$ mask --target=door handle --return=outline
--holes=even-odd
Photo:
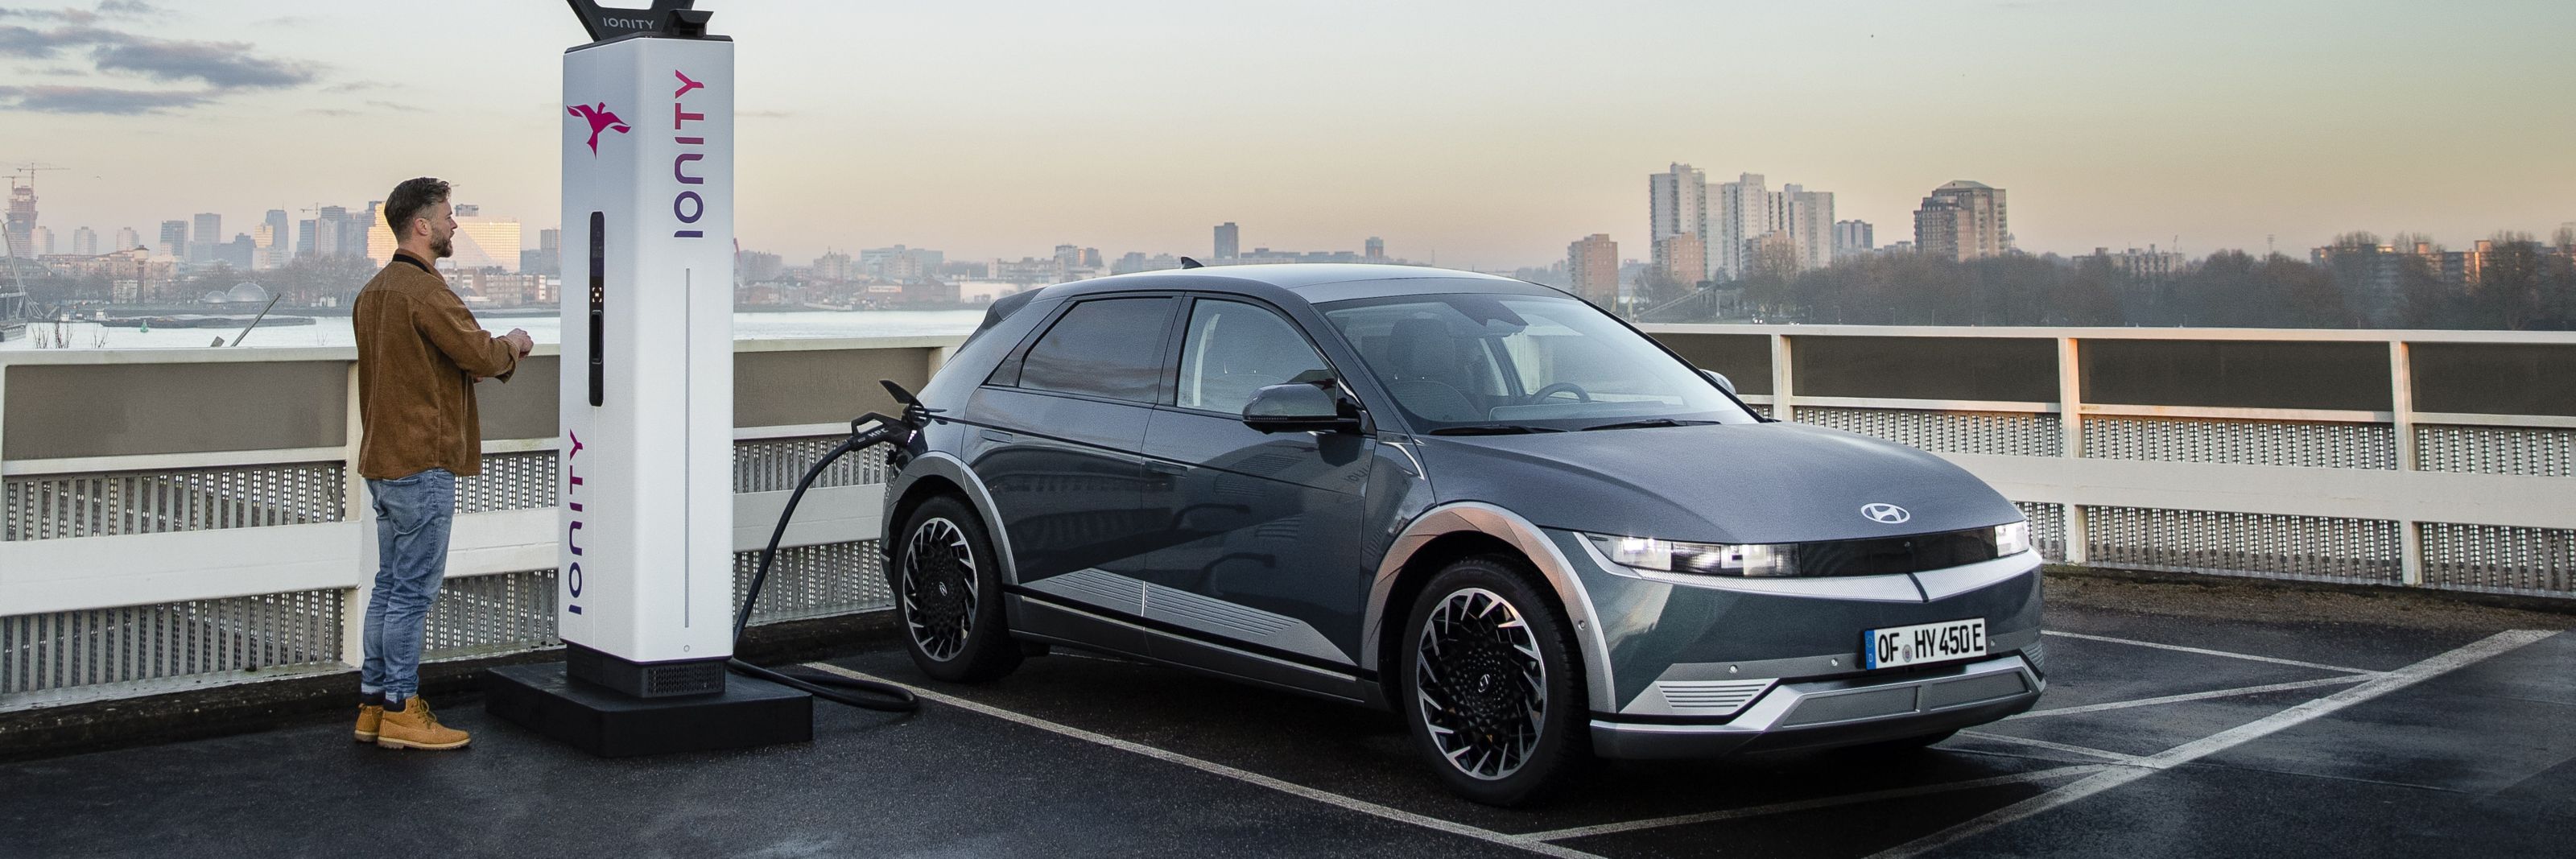
[[[1009,432],[991,429],[982,429],[979,433],[980,437],[987,441],[1006,443],[1015,441],[1015,435]]]
[[[1187,473],[1188,467],[1182,464],[1157,460],[1147,460],[1145,465],[1148,471],[1171,475],[1183,475]]]

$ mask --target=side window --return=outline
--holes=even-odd
[[[1184,335],[1176,406],[1238,415],[1258,390],[1266,386],[1331,378],[1325,361],[1286,319],[1267,309],[1235,301],[1200,300],[1195,303]]]
[[[1033,344],[1025,358],[1018,383],[1022,388],[1100,396],[1145,403],[1156,401],[1163,367],[1163,346],[1173,298],[1094,299],[1076,304]]]

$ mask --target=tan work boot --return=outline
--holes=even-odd
[[[467,732],[442,726],[420,696],[406,698],[404,709],[398,711],[389,709],[383,713],[376,742],[379,747],[442,750],[464,747],[471,740]]]
[[[354,731],[355,741],[361,743],[375,743],[379,737],[381,720],[385,711],[381,704],[362,704]]]

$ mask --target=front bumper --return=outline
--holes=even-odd
[[[1701,758],[1733,753],[1849,745],[1932,734],[1994,721],[2030,709],[2045,689],[2045,679],[2018,653],[1894,678],[1861,677],[1788,683],[1776,686],[1724,724],[1661,724],[1595,719],[1590,726],[1595,753],[1608,759]]]

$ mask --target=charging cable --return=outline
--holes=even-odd
[[[734,624],[736,651],[788,523],[806,490],[828,466],[843,455],[894,439],[916,428],[912,423],[872,412],[852,421],[850,436],[807,470],[791,494],[764,551]],[[814,696],[855,707],[888,712],[910,712],[918,709],[918,700],[909,690],[893,684],[821,674],[790,674],[758,666],[738,658],[728,658],[727,666],[734,672],[806,691]]]

